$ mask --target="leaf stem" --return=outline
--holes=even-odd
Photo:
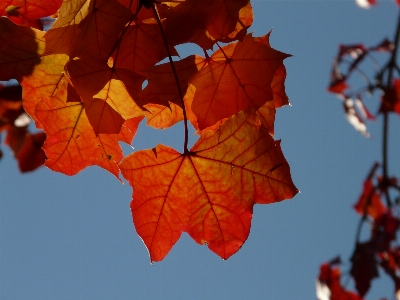
[[[177,73],[174,63],[172,59],[172,55],[170,51],[168,42],[163,29],[160,18],[154,3],[151,7],[151,8],[154,14],[160,29],[161,33],[164,43],[168,56],[169,60],[174,76],[179,95],[181,102],[183,112],[184,122],[184,154],[188,154],[189,153],[188,146],[188,122],[184,99],[182,91]]]

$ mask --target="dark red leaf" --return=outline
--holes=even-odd
[[[352,265],[350,273],[354,279],[356,284],[356,288],[361,297],[362,297],[367,293],[370,288],[372,279],[379,276],[377,267],[376,254],[376,248],[373,242],[367,242],[365,243],[358,243],[354,252],[351,259]]]

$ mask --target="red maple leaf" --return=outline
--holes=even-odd
[[[379,277],[376,258],[377,252],[375,243],[370,241],[371,242],[359,243],[357,244],[354,252],[351,259],[352,265],[350,273],[354,279],[356,284],[356,288],[360,296],[363,297],[368,291],[370,287],[372,278]]]
[[[241,42],[231,44],[216,51],[210,58],[210,63],[189,79],[189,83],[195,86],[196,90],[192,105],[192,111],[196,116],[199,129],[201,130],[213,125],[223,118],[227,118],[242,110],[250,108],[259,108],[267,102],[273,100],[273,92],[271,86],[275,74],[277,70],[288,55],[273,49],[268,44],[258,41],[248,34]]]
[[[130,182],[134,191],[131,206],[133,219],[137,232],[141,236],[149,251],[151,261],[161,261],[179,238],[182,232],[186,231],[198,244],[207,244],[209,248],[223,258],[226,259],[239,250],[249,234],[253,205],[257,203],[272,203],[293,197],[298,192],[290,179],[289,167],[280,150],[279,143],[274,141],[264,127],[258,125],[255,115],[242,112],[227,121],[216,131],[206,131],[188,153],[181,154],[171,148],[161,145],[153,149],[136,152],[124,159],[120,166],[124,177]]]

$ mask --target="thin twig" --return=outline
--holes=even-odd
[[[184,154],[188,154],[189,153],[188,146],[188,123],[187,114],[186,110],[182,91],[177,73],[172,56],[170,51],[168,42],[163,29],[160,18],[154,3],[151,8],[154,14],[160,29],[161,33],[168,56],[169,60],[174,76],[179,95],[181,102],[183,112],[184,122]]]

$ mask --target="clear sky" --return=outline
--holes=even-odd
[[[275,129],[276,139],[282,139],[283,152],[290,165],[294,182],[301,191],[294,199],[276,204],[255,206],[250,236],[240,251],[225,262],[203,246],[199,246],[185,233],[164,260],[151,266],[146,248],[134,230],[129,207],[132,192],[129,184],[123,185],[110,174],[96,167],[88,168],[76,176],[68,177],[44,168],[32,173],[21,175],[9,150],[0,163],[1,257],[1,299],[222,299],[315,299],[315,279],[319,271],[319,264],[340,254],[346,263],[353,249],[358,217],[351,207],[360,194],[362,182],[374,161],[380,159],[380,137],[381,119],[369,125],[372,138],[366,139],[354,130],[345,120],[339,100],[326,92],[331,64],[339,43],[350,44],[362,42],[367,46],[375,45],[386,37],[392,39],[398,11],[392,0],[380,0],[378,6],[368,10],[360,9],[353,0],[333,1],[257,1],[252,1],[255,17],[252,30],[255,36],[263,35],[273,28],[270,41],[273,48],[294,55],[284,61],[288,72],[286,87],[292,106],[279,109]],[[182,125],[167,131],[154,131],[141,126],[133,144],[135,149],[151,148],[160,142],[182,151]],[[390,173],[399,175],[400,161],[398,154],[400,143],[398,136],[399,117],[392,115],[390,127]],[[375,280],[368,299],[392,298],[393,285],[381,271],[381,280]],[[375,112],[379,95],[365,101]],[[190,53],[182,46],[179,50],[183,58]],[[123,147],[126,154],[133,151],[128,147]],[[345,264],[343,270],[349,270],[350,264]]]

